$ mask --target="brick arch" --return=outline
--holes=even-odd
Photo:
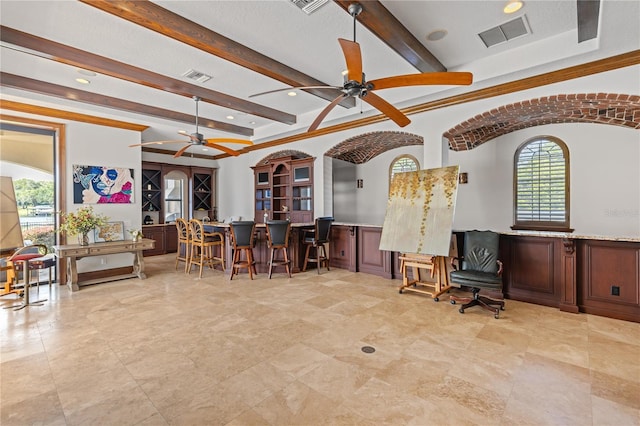
[[[287,157],[291,157],[295,159],[312,157],[310,155],[302,151],[294,150],[282,150],[270,154],[259,161],[255,166],[259,166],[269,164],[270,161],[277,158]]]
[[[597,93],[577,94],[558,95],[533,99],[502,106],[485,112],[459,124],[445,132],[443,136],[448,139],[450,149],[457,151],[472,149],[496,137],[518,130],[539,125],[562,123],[591,123],[606,124],[640,129],[640,96],[636,95]]]
[[[361,134],[345,140],[334,146],[325,153],[326,156],[349,162],[355,164],[362,164],[387,151],[399,147],[417,145],[423,145],[424,140],[422,136],[404,132],[384,131]]]

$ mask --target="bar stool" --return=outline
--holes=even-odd
[[[306,269],[308,262],[317,263],[317,271],[319,275],[322,263],[325,263],[329,272],[330,268],[330,259],[326,251],[325,244],[330,243],[330,235],[331,225],[334,220],[333,217],[320,217],[315,219],[315,225],[313,230],[303,230],[303,242],[307,247],[305,253],[305,257],[302,271],[306,271]],[[312,248],[314,251],[316,256],[311,256],[315,254],[311,252]]]
[[[177,271],[179,262],[182,261],[185,263],[185,267],[184,272],[186,273],[188,271],[189,267],[191,244],[191,236],[190,227],[188,223],[185,219],[181,218],[176,218],[176,225],[178,236],[178,246],[176,258],[176,265],[175,267]]]
[[[205,264],[214,269],[216,263],[220,263],[224,273],[224,235],[218,232],[206,233],[203,224],[198,220],[192,218],[189,222],[191,233],[191,245],[188,269],[188,273],[190,273],[192,265],[200,265],[199,278],[202,278],[202,270]],[[220,246],[220,257],[214,256],[213,249],[216,246]]]
[[[238,274],[238,270],[242,268],[247,268],[250,278],[253,279],[253,274],[257,275],[255,267],[255,263],[252,250],[254,244],[255,222],[251,221],[235,221],[230,223],[230,228],[232,240],[233,256],[230,279],[233,279],[234,275]],[[242,253],[245,252],[245,260],[242,259]]]
[[[286,220],[275,220],[266,222],[267,242],[270,250],[269,273],[269,279],[271,279],[273,266],[284,265],[289,278],[291,278],[290,265],[290,261],[288,255],[288,250],[290,230],[290,222]],[[276,253],[278,250],[282,251],[283,255],[282,259],[276,259]]]
[[[19,278],[19,272],[22,271],[24,284],[23,291],[23,303],[6,307],[4,309],[15,308],[14,310],[19,310],[29,306],[40,306],[48,299],[30,301],[30,278],[32,270],[49,268],[49,283],[51,286],[51,267],[55,266],[55,258],[52,256],[46,256],[47,250],[46,246],[39,244],[20,248],[9,257],[7,264],[10,268],[7,272],[7,283],[5,286],[5,292],[0,295],[5,295],[11,293],[19,293],[20,290],[10,287],[17,285]],[[38,275],[37,286],[39,291],[39,277]]]

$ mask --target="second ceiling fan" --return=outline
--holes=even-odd
[[[194,133],[189,134],[185,131],[179,131],[178,133],[189,138],[188,140],[173,140],[146,142],[130,145],[130,147],[158,144],[158,145],[176,143],[185,143],[187,144],[175,153],[174,158],[180,157],[187,149],[194,145],[204,146],[219,150],[233,156],[238,156],[239,152],[219,144],[222,143],[231,143],[247,145],[253,145],[253,142],[249,140],[232,138],[212,138],[204,139],[204,136],[199,132],[198,121],[198,103],[201,99],[195,95],[193,98],[196,103],[196,109],[195,122],[196,128]]]
[[[356,30],[357,16],[364,10],[359,3],[354,3],[348,6],[348,11],[353,18],[353,26],[354,40],[338,39],[344,55],[347,67],[343,86],[313,86],[295,87],[294,89],[329,88],[339,89],[343,92],[321,111],[307,131],[316,130],[328,113],[346,97],[356,96],[377,109],[402,128],[411,122],[408,117],[398,109],[373,92],[379,90],[400,87],[427,85],[471,85],[473,78],[472,74],[468,72],[440,72],[400,75],[367,81],[362,69],[362,56],[360,46],[356,41]],[[252,97],[292,89],[286,88],[259,93],[249,97]]]

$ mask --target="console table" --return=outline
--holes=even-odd
[[[144,269],[143,250],[153,249],[155,246],[155,241],[151,239],[142,239],[136,242],[129,240],[95,243],[86,246],[74,245],[63,245],[53,246],[55,253],[58,258],[68,258],[67,267],[67,285],[71,291],[78,291],[80,286],[88,285],[103,282],[136,277],[141,279],[145,279]],[[101,256],[113,254],[127,253],[129,252],[134,253],[133,270],[132,274],[126,274],[100,279],[96,279],[78,282],[77,259],[93,256]]]

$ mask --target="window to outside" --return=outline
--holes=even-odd
[[[401,155],[393,160],[390,166],[389,173],[389,188],[391,187],[391,183],[393,176],[397,173],[401,173],[419,170],[419,165],[418,160],[414,157],[410,155]]]
[[[539,137],[528,141],[519,147],[515,154],[514,169],[514,202],[515,223],[512,229],[551,230],[571,231],[569,227],[569,154],[566,145],[559,139],[552,137]]]

